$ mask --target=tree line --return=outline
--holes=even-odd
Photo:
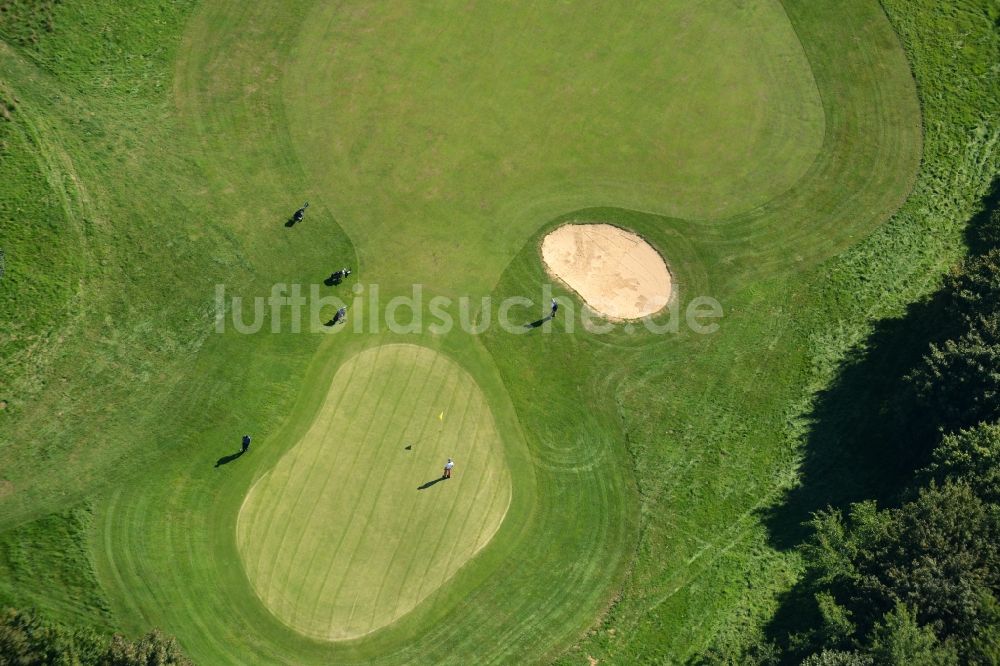
[[[190,666],[192,662],[184,655],[176,641],[155,630],[136,640],[130,640],[120,635],[106,636],[85,628],[62,626],[35,612],[7,608],[0,613],[0,666]]]
[[[746,663],[801,663],[809,666],[935,664],[1000,664],[1000,208],[995,191],[984,213],[970,231],[970,255],[946,278],[944,288],[936,295],[938,331],[917,363],[903,374],[897,395],[885,396],[883,417],[889,425],[884,440],[875,442],[900,459],[913,462],[915,468],[895,502],[881,508],[873,499],[852,503],[845,509],[827,508],[812,515],[810,536],[800,549],[807,567],[801,585],[810,606],[795,628],[767,644],[756,646],[743,656]]]

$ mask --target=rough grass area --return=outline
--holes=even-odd
[[[94,574],[87,533],[91,527],[93,516],[89,508],[81,507],[43,518],[7,531],[0,535],[0,606],[37,610],[65,625],[91,628],[99,632],[110,634],[117,624],[106,599],[102,595]]]
[[[4,271],[0,278],[0,308],[4,313],[0,328],[0,398],[16,404],[18,395],[11,395],[9,382],[12,378],[33,375],[32,382],[43,382],[41,368],[32,368],[58,323],[72,317],[71,304],[80,287],[81,260],[76,232],[68,223],[62,204],[33,154],[35,149],[25,129],[17,120],[17,106],[13,95],[0,93],[0,106],[11,110],[9,120],[0,119],[0,182],[4,182],[4,196],[0,200],[0,248],[4,253]]]
[[[23,47],[31,47],[38,44],[44,34],[54,31],[54,11],[56,6],[60,4],[60,0],[0,0],[0,31],[8,41]]]
[[[162,94],[170,78],[170,63],[174,40],[196,3],[191,0],[168,0],[154,4],[138,0],[121,0],[117,2],[80,2],[57,0],[0,0],[0,37],[9,44],[19,46],[22,52],[77,93],[113,96],[119,104],[147,101],[151,95]]]

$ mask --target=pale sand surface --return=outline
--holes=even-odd
[[[594,311],[613,319],[636,319],[657,312],[668,303],[671,293],[671,276],[661,255],[638,235],[608,224],[567,224],[552,231],[544,239],[542,245],[542,257],[549,272],[575,290]]]

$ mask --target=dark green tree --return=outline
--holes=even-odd
[[[188,666],[192,663],[185,656],[174,639],[167,637],[155,630],[133,642],[117,634],[109,639],[88,629],[72,629],[61,626],[34,612],[5,609],[0,614],[0,666]]]
[[[916,611],[918,620],[942,633],[970,635],[976,631],[981,590],[995,589],[1000,580],[999,552],[1000,522],[997,507],[988,506],[978,499],[966,484],[948,482],[940,487],[933,485],[921,491],[917,499],[891,512],[892,524],[888,533],[860,552],[857,564],[861,581],[861,596],[874,595],[881,599],[903,602]]]
[[[956,666],[960,663],[957,653],[952,647],[943,645],[930,627],[923,627],[918,624],[915,617],[903,603],[897,603],[896,607],[886,615],[882,621],[876,625],[868,652],[878,666]]]
[[[155,630],[136,641],[130,641],[117,635],[113,638],[102,663],[108,666],[188,666],[192,664],[182,652],[175,639],[166,636]]]
[[[949,480],[966,483],[982,501],[995,504],[1000,503],[1000,424],[984,424],[946,436],[932,454],[932,462],[921,474],[921,479],[926,483],[932,480],[942,484]]]
[[[967,655],[969,663],[988,664],[1000,664],[1000,604],[994,594],[983,592],[980,604],[980,624],[978,632],[967,643]]]
[[[984,254],[971,257],[961,268],[950,275],[946,283],[946,291],[949,301],[947,314],[957,319],[967,330],[976,327],[979,323],[1000,311],[1000,248],[993,248]]]
[[[97,634],[86,630],[70,630],[48,622],[35,612],[6,609],[0,613],[0,664],[22,666],[71,666],[100,663],[104,643]]]
[[[823,650],[819,652],[809,656],[802,661],[802,666],[873,666],[874,663],[871,657],[863,653],[851,651],[827,650]]]
[[[979,320],[974,328],[959,337],[931,347],[929,352],[909,378],[914,390],[919,408],[926,411],[922,416],[944,432],[955,432],[961,429],[973,427],[983,422],[995,422],[1000,420],[1000,314],[995,313]]]

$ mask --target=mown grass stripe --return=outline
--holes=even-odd
[[[281,533],[282,537],[278,539],[279,548],[273,548],[274,552],[269,566],[269,570],[265,572],[265,583],[261,588],[270,589],[269,581],[274,574],[280,546],[289,527],[289,522],[284,523]],[[293,464],[288,471],[288,476],[283,478],[283,484],[278,491],[276,500],[272,503],[272,507],[279,506],[289,487],[289,479],[297,472],[297,467]],[[274,514],[274,508],[268,520],[268,528],[265,532],[264,540],[270,539],[272,534],[270,527]],[[301,485],[295,489],[297,492],[296,505],[299,498],[307,489]],[[263,557],[272,549],[265,546],[260,549],[259,557]],[[256,571],[263,571],[258,557]],[[273,470],[271,478],[278,479]],[[332,426],[332,419],[326,429]],[[316,454],[317,458],[319,454],[317,450]]]
[[[447,514],[443,520],[439,511],[432,515],[438,520],[433,522],[428,521],[424,534],[428,528],[433,529],[439,525],[440,531],[436,538],[430,539],[434,546],[429,557],[424,558],[426,562],[426,568],[420,576],[416,596],[420,598],[430,578],[430,570],[438,560],[438,552],[445,540],[444,535],[448,526],[452,521],[458,503],[454,498],[449,505]],[[465,421],[467,417],[469,405],[472,401],[466,400],[460,423],[459,429],[455,431],[456,436],[465,430]],[[468,475],[463,475],[459,469],[458,477],[459,483],[459,491],[465,490],[462,487]],[[452,406],[457,395],[452,393]],[[460,541],[456,540],[448,544],[453,546]],[[436,587],[441,583],[437,582]],[[475,498],[473,495],[472,502]]]
[[[341,592],[345,583],[359,572],[352,572],[352,565],[359,553],[358,544],[363,540],[364,532],[353,529],[360,514],[358,510],[360,502],[366,498],[370,499],[369,508],[363,519],[366,524],[371,522],[374,509],[385,486],[385,476],[376,474],[376,478],[379,482],[376,492],[364,492],[373,474],[378,467],[375,463],[368,466],[362,492],[357,496],[357,502],[352,508],[349,521],[343,530],[324,578],[324,587],[320,588],[320,599],[327,594],[325,585],[342,550],[357,531],[358,540],[353,547],[348,546],[350,553],[341,576],[337,580],[337,587],[329,596],[335,599],[341,598]],[[411,397],[410,385],[416,378],[426,384],[436,379],[433,364],[427,373],[418,373],[418,363],[409,363],[403,358],[406,348],[393,349],[396,356],[392,361],[392,370],[410,372],[406,382],[402,383],[402,398]],[[358,455],[362,454],[361,446],[368,442],[375,442],[378,446],[377,451],[381,452],[387,441],[384,430],[382,437],[364,437],[359,440]],[[402,399],[394,402],[389,417],[385,421],[386,432],[391,427],[392,421],[405,403]],[[352,620],[357,598],[356,596],[346,619],[348,626]],[[335,612],[330,615],[329,629],[334,629]],[[378,461],[380,456],[376,455],[373,460]]]
[[[316,463],[322,459],[325,447],[323,445],[336,425],[334,409],[321,411],[326,426],[316,430],[311,429],[307,434],[319,444],[308,451],[315,455],[310,459],[305,476],[293,476],[296,466],[292,467],[293,472],[288,476],[287,484],[296,486],[298,490],[298,497],[292,505],[290,516],[301,516],[301,524],[306,526],[317,506],[315,499],[307,502],[307,514],[303,515],[302,511],[303,497],[309,498],[319,490],[321,492],[330,478],[326,476],[322,485],[311,482],[315,476],[323,473],[324,467]],[[287,539],[287,531],[294,521],[288,520],[276,551],[280,553],[281,547],[290,542],[294,542],[296,547],[300,544],[304,530],[300,528],[292,540]],[[369,427],[374,422],[373,418],[377,411],[380,403],[376,402],[372,407],[371,415],[360,415]],[[278,567],[286,573],[286,580],[293,570],[294,555],[286,559],[287,566]],[[328,401],[339,383],[335,377],[331,382],[327,397]],[[363,390],[368,390],[377,379],[373,374]],[[334,404],[339,404],[342,394],[338,394]],[[283,496],[279,495],[275,504],[279,506]],[[307,460],[307,456],[299,456],[296,460]]]
[[[406,543],[421,543],[426,531],[427,521],[420,521],[416,533],[413,533],[414,524],[411,519],[418,508],[415,501],[410,504],[407,514],[406,531],[396,544],[386,570],[391,570],[401,551],[405,551],[409,556],[406,560],[407,565],[398,581],[399,585],[392,608],[399,608],[401,591],[407,585],[412,565],[418,556],[414,547],[405,548]],[[390,578],[386,576],[380,580],[372,610],[372,616],[368,626],[373,628],[376,624],[379,602]],[[450,407],[460,387],[459,383],[455,383],[454,388],[448,401],[441,400],[441,395],[447,385],[443,381],[431,405],[448,403]],[[433,427],[434,417],[424,417],[420,432],[422,436],[426,432],[429,426]],[[420,416],[414,415],[415,419],[420,420]],[[476,398],[474,393],[470,398]],[[470,434],[474,438],[476,433]],[[421,435],[418,440],[424,439]]]

